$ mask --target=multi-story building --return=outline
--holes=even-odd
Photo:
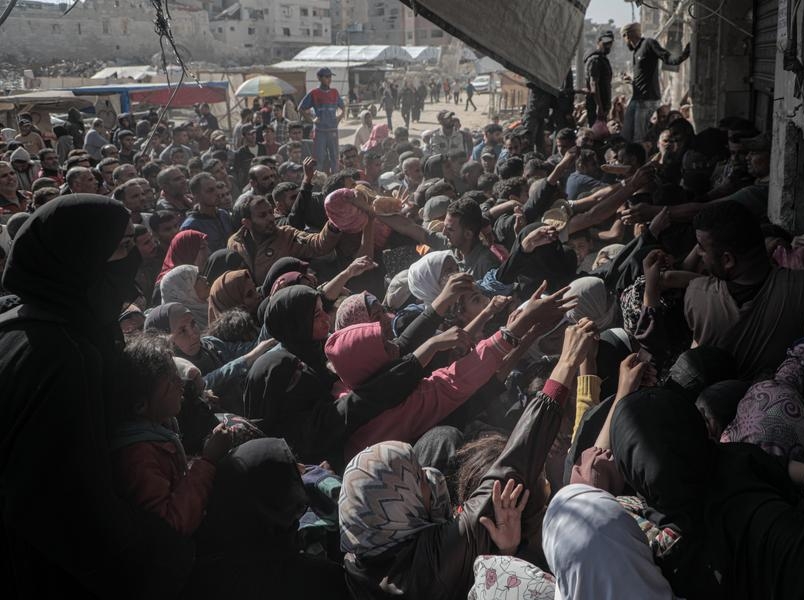
[[[347,42],[354,44],[397,45],[420,46],[426,45],[439,46],[447,46],[453,38],[438,27],[412,11],[397,0],[330,0],[332,19],[332,43],[343,44]]]
[[[329,44],[331,35],[330,0],[241,0],[237,2],[224,1],[222,10],[210,21],[213,38],[225,44],[230,57],[249,57],[252,62],[269,62],[290,58],[306,47],[319,44]]]

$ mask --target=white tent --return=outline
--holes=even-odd
[[[477,75],[501,72],[505,70],[505,67],[498,62],[488,57],[484,57],[475,61],[474,65]]]
[[[142,66],[117,66],[104,68],[92,75],[91,79],[111,79],[116,78],[120,79],[129,78],[137,81],[141,81],[158,75],[157,69],[149,65]]]
[[[432,61],[439,61],[441,54],[441,48],[432,46],[405,46],[404,49],[410,56],[413,61],[419,63],[424,63]]]
[[[356,45],[348,46],[312,46],[303,50],[293,57],[292,61],[299,61],[316,62],[323,67],[334,61],[347,62],[360,62],[364,63],[373,62],[411,62],[412,58],[402,47],[396,46],[368,45],[364,46]]]

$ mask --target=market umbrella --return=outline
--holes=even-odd
[[[245,97],[255,96],[264,97],[278,96],[292,94],[296,92],[295,88],[288,83],[274,76],[266,75],[262,75],[247,80],[239,86],[235,93],[236,96]]]

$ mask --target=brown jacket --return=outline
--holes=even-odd
[[[321,231],[315,234],[307,233],[290,226],[278,225],[276,234],[258,244],[254,240],[248,230],[242,227],[229,238],[227,245],[228,249],[235,251],[243,257],[256,282],[262,282],[275,261],[283,257],[288,256],[303,259],[307,259],[325,255],[334,250],[341,236],[341,232],[334,228],[332,223],[328,222]]]

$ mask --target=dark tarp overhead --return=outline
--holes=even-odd
[[[488,55],[512,71],[525,77],[543,89],[555,94],[561,87],[570,69],[581,33],[589,0],[502,0],[490,2],[486,0],[400,0],[419,14],[472,47]]]

